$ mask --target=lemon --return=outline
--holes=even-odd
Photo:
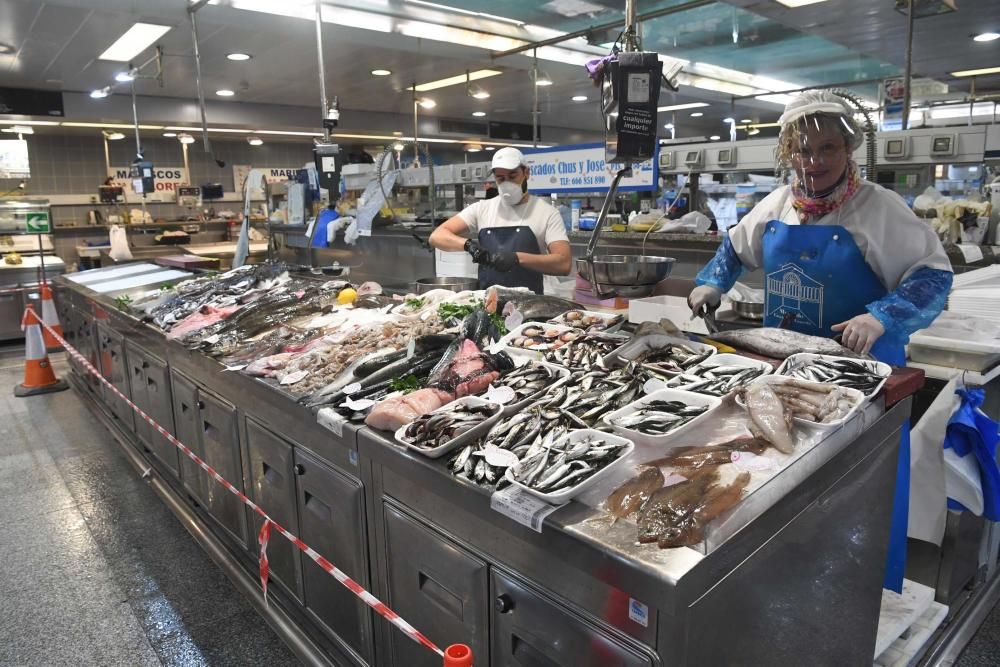
[[[348,287],[340,291],[337,298],[338,304],[345,305],[352,304],[356,299],[358,295],[356,290]]]

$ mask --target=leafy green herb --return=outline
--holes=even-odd
[[[508,332],[505,322],[505,320],[499,313],[493,312],[494,313],[489,313],[489,317],[498,331],[502,335],[506,335]]]
[[[423,307],[425,302],[425,298],[420,297],[418,298],[414,298],[406,299],[404,303],[408,307],[415,310]]]
[[[412,374],[410,374],[399,378],[396,378],[390,381],[390,388],[394,391],[401,391],[405,394],[410,393],[422,387],[422,381]]]
[[[119,310],[123,311],[127,311],[130,304],[132,303],[133,299],[126,294],[114,298],[115,305]]]
[[[458,305],[449,303],[443,303],[438,306],[438,315],[441,320],[447,322],[451,320],[455,320],[460,321],[476,310],[484,309],[484,301],[477,300],[469,304]],[[498,331],[502,336],[508,332],[503,317],[498,313],[488,313],[491,320]]]

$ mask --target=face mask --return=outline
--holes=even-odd
[[[518,184],[510,181],[505,181],[497,185],[501,201],[508,206],[513,206],[519,203],[523,195],[522,187]]]

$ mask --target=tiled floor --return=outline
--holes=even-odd
[[[0,541],[0,666],[99,665],[103,666],[298,665],[294,656],[183,528],[151,488],[143,481],[73,390],[18,400],[11,394],[23,371],[20,349],[0,351]],[[69,372],[65,363],[53,357],[59,375]]]

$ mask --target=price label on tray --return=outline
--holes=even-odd
[[[493,493],[491,497],[491,508],[518,523],[528,527],[537,532],[541,533],[545,517],[555,511],[560,506],[553,506],[537,498],[515,486],[510,486],[502,490]]]
[[[343,392],[345,396],[350,396],[356,393],[362,389],[362,386],[360,382],[355,382],[350,384],[343,388]]]
[[[491,384],[489,388],[483,397],[485,400],[503,405],[510,403],[516,398],[516,393],[510,387],[504,386],[496,387]]]
[[[360,412],[374,406],[377,402],[371,399],[367,399],[363,398],[356,401],[348,397],[344,402],[344,406],[351,410]]]

